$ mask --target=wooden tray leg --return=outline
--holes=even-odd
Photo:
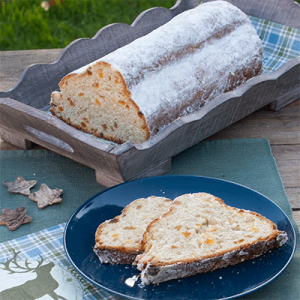
[[[12,145],[22,149],[27,150],[33,148],[35,144],[30,141],[23,138],[21,138],[5,130],[0,128],[0,135],[2,140]]]
[[[99,183],[107,187],[111,187],[124,182],[141,178],[155,176],[163,175],[164,174],[171,170],[171,158],[166,159],[166,160],[148,168],[128,179],[124,180],[124,179],[120,174],[120,178],[116,178],[116,175],[112,176],[102,173],[101,170],[95,170],[96,180]]]
[[[299,88],[298,95],[296,95],[296,98],[294,94],[289,95],[285,95],[279,99],[276,100],[272,102],[270,106],[270,110],[275,111],[277,111],[289,104],[299,99],[300,95],[300,90]]]
[[[95,170],[96,181],[102,185],[106,187],[111,187],[119,184],[124,182],[123,178],[118,178],[118,179],[114,177],[107,174],[103,173],[101,169],[97,170]]]

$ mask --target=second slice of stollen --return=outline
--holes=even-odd
[[[197,274],[206,272],[236,264],[246,260],[252,259],[265,253],[271,249],[281,246],[287,241],[287,233],[279,231],[274,223],[257,213],[243,210],[228,206],[220,199],[207,193],[184,194],[176,198],[168,212],[148,225],[141,244],[144,252],[138,255],[136,259],[137,268],[141,271],[141,279],[143,284],[156,284],[173,279],[182,278]]]

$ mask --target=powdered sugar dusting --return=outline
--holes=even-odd
[[[138,105],[139,109],[144,115],[151,132],[158,130],[169,123],[169,120],[157,121],[166,115],[172,121],[178,117],[197,110],[204,104],[221,93],[227,90],[230,84],[228,78],[233,77],[235,73],[252,64],[255,59],[261,63],[261,42],[249,18],[239,9],[225,1],[215,1],[200,5],[194,9],[182,13],[175,17],[169,22],[145,36],[134,41],[128,45],[113,52],[94,62],[103,61],[109,63],[114,70],[118,70],[122,75],[131,94],[131,99]],[[73,72],[80,73],[86,71],[88,65]]]
[[[246,25],[242,25],[222,39],[218,41],[217,46],[212,42],[207,42],[204,48],[184,58],[176,63],[165,66],[160,72],[153,73],[148,75],[147,80],[143,80],[137,85],[132,88],[132,98],[136,101],[143,112],[148,119],[148,124],[151,118],[156,118],[152,115],[156,113],[169,112],[169,106],[177,106],[186,98],[192,100],[199,91],[204,91],[203,97],[206,102],[227,88],[229,73],[233,73],[250,63],[249,58],[258,46],[258,44],[248,43],[247,34],[249,27]],[[205,94],[206,87],[215,82],[217,87],[208,99]],[[238,51],[244,47],[243,55]],[[194,106],[200,105],[200,100],[197,104],[193,101]],[[244,39],[238,38],[245,35]],[[201,62],[199,65],[194,62]],[[192,109],[197,109],[197,106]]]
[[[127,82],[137,78],[145,78],[148,74],[159,71],[163,66],[155,66],[158,62],[171,55],[171,61],[176,63],[177,59],[172,53],[184,51],[187,47],[196,45],[208,39],[213,33],[222,29],[228,24],[243,22],[246,20],[252,25],[247,16],[238,9],[227,2],[221,1],[216,1],[207,4],[203,4],[193,9],[182,13],[175,17],[169,22],[144,37],[138,39],[125,47],[118,49],[104,57],[101,60],[105,61],[118,68]]]

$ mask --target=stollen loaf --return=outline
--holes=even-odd
[[[142,284],[156,284],[170,280],[181,278],[222,268],[255,258],[274,248],[282,246],[288,239],[286,232],[278,230],[274,223],[257,213],[228,206],[221,199],[206,193],[196,193],[179,196],[175,199],[169,211],[149,224],[143,236],[142,244],[142,253],[137,256],[135,262],[141,273]]]
[[[219,95],[233,89],[252,77],[260,74],[262,67],[262,46],[261,41],[249,18],[241,10],[225,1],[213,1],[184,12],[176,16],[167,23],[148,34],[113,52],[65,76],[59,83],[60,91],[53,92],[51,96],[51,113],[76,128],[94,135],[120,144],[129,141],[135,144],[142,143],[178,118],[199,110],[204,105]]]

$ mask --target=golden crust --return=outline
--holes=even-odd
[[[257,244],[263,242],[269,243],[272,241],[276,240],[276,237],[283,233],[281,232],[283,231],[276,231],[276,232],[266,239],[259,239],[253,242],[245,244],[241,246],[234,247],[230,249],[225,250],[227,251],[220,252],[216,255],[211,254],[205,256],[201,258],[201,260],[195,258],[172,261],[166,262],[155,260],[156,259],[151,260],[151,266],[154,267],[158,267],[167,266],[171,264],[175,264],[179,263],[184,264],[191,264],[199,262],[207,259],[211,259],[215,258],[222,257],[227,253],[238,251],[240,251],[248,249]],[[140,252],[141,253],[145,252],[143,248]]]
[[[62,79],[59,83],[59,84],[60,89],[63,85],[67,84],[67,83],[72,77],[76,77],[76,75],[77,74],[71,73],[67,75],[63,78]]]
[[[273,238],[267,241],[260,240],[256,243],[250,245],[246,248],[239,249],[219,255],[210,258],[197,261],[189,262],[165,266],[149,264],[142,272],[141,276],[144,284],[155,284],[174,279],[183,278],[191,276],[200,273],[204,273],[218,269],[224,268],[228,266],[237,264],[247,260],[253,259],[266,253],[271,249],[280,247],[282,245],[280,239]],[[282,232],[282,239],[285,239],[286,233]]]

